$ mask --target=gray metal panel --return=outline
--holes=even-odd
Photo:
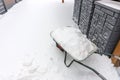
[[[73,15],[73,19],[76,24],[79,24],[79,19],[81,11],[81,4],[83,0],[75,0],[74,3],[74,8]]]
[[[6,12],[7,11],[5,7],[5,5],[3,1],[4,0],[0,0],[0,14],[2,14]]]
[[[90,24],[90,23],[94,9],[94,2],[97,0],[83,0],[82,2],[81,15],[80,16],[79,27],[83,34],[87,34],[89,30]]]
[[[112,9],[114,8],[109,7],[104,5],[104,7],[100,2],[98,6],[98,4],[96,4],[92,20],[89,33],[88,38],[97,45],[99,49],[98,52],[101,54],[107,53],[111,53],[111,55],[116,45],[120,38],[120,13],[116,13],[120,11],[114,12],[116,11]]]

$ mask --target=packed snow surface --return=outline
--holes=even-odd
[[[74,5],[73,0],[65,0],[64,4],[61,3],[61,0],[22,0],[21,2],[17,4],[13,7],[5,14],[2,16],[0,16],[0,80],[101,80],[98,76],[89,70],[82,66],[78,64],[74,63],[70,68],[66,68],[63,62],[64,56],[64,54],[55,47],[55,43],[54,42],[51,38],[50,36],[50,32],[62,26],[66,26],[68,25],[75,26],[74,22],[72,21],[73,3]],[[102,56],[95,54],[94,54],[88,58],[84,61],[82,62],[90,66],[98,71],[103,75],[109,80],[119,80],[118,74],[116,70],[111,63],[111,60],[106,57],[107,56]],[[68,61],[72,60],[69,56]]]

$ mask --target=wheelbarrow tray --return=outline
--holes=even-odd
[[[51,36],[54,40],[56,43],[58,48],[65,51],[76,60],[79,61],[85,60],[87,58],[95,52],[97,51],[97,46],[85,37],[87,36],[83,34],[82,34],[80,30],[76,28],[72,27],[62,27],[64,28],[60,28],[51,32]]]

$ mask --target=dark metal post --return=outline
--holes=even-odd
[[[6,12],[7,12],[7,10],[4,0],[0,0],[2,1]]]

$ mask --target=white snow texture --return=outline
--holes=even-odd
[[[59,50],[55,47],[55,43],[54,42],[51,38],[50,36],[50,32],[62,26],[66,26],[68,25],[72,26],[76,26],[72,20],[72,19],[74,0],[65,0],[64,4],[61,3],[61,0],[23,0],[17,4],[13,7],[5,14],[2,16],[0,16],[0,80],[101,80],[96,74],[82,66],[76,63],[73,64],[70,68],[66,68],[66,67],[63,62],[64,58],[64,54]],[[116,69],[111,62],[112,61],[105,56],[101,56],[96,54],[94,54],[88,58],[84,61],[82,62],[90,66],[95,69],[103,75],[109,80],[119,80],[120,78],[117,73]],[[67,61],[69,62],[71,59],[71,57],[68,57]]]

